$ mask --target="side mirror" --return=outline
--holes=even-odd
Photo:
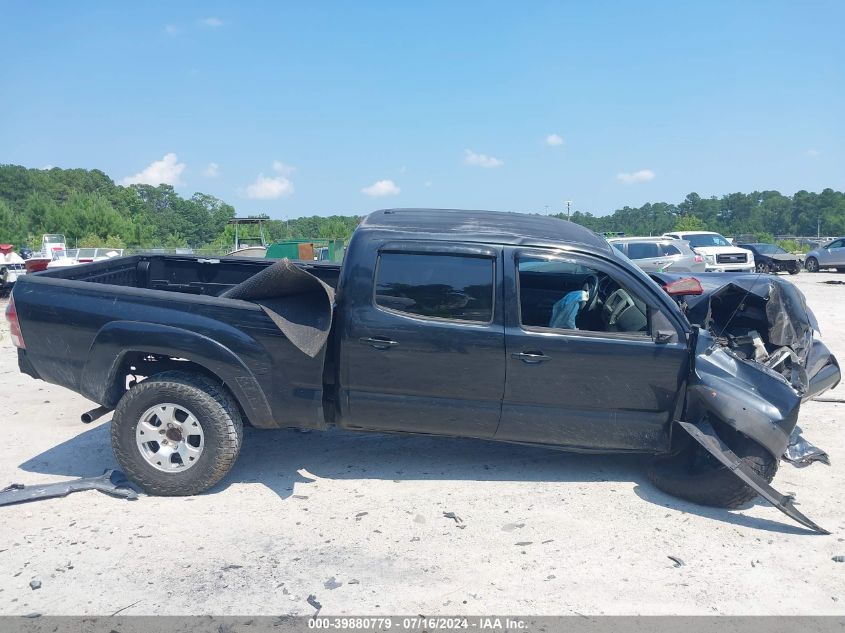
[[[675,341],[677,336],[674,330],[657,330],[654,334],[654,339],[655,343],[660,344],[665,344]]]
[[[702,295],[704,291],[700,282],[697,278],[691,277],[678,280],[669,283],[664,286],[664,291],[671,296],[679,296]]]

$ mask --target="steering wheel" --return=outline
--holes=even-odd
[[[592,310],[595,304],[598,293],[599,280],[597,275],[592,273],[585,275],[584,282],[588,287],[588,298],[583,311],[588,311]]]

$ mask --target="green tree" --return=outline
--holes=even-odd
[[[706,230],[706,226],[701,219],[693,215],[685,215],[677,218],[674,227],[674,231],[695,231]]]

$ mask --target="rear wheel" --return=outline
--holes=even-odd
[[[815,273],[819,271],[819,265],[818,260],[814,257],[809,257],[805,263],[805,267],[808,272]]]
[[[242,443],[243,431],[239,409],[229,393],[221,386],[205,376],[171,370],[152,377],[131,388],[120,400],[113,416],[111,432],[113,452],[128,478],[150,494],[169,496],[193,495],[205,491],[225,476],[236,460]]]
[[[752,489],[696,442],[692,442],[677,455],[656,459],[649,470],[649,478],[655,486],[667,493],[702,505],[726,508],[738,508],[757,497],[757,492]],[[717,428],[720,437],[749,468],[769,484],[777,472],[778,460],[759,444],[721,423]]]

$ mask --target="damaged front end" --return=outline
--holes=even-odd
[[[805,442],[796,426],[801,403],[837,385],[841,379],[840,365],[824,344],[814,338],[818,325],[801,292],[792,284],[776,277],[748,274],[734,275],[702,275],[699,293],[679,296],[669,288],[679,282],[677,276],[653,275],[676,299],[689,320],[696,328],[693,334],[692,366],[683,420],[678,422],[698,443],[751,487],[797,521],[818,531],[824,531],[795,510],[784,495],[773,496],[768,482],[733,466],[709,421],[717,420],[757,443],[777,459],[794,457],[794,452],[787,453],[788,446]]]

